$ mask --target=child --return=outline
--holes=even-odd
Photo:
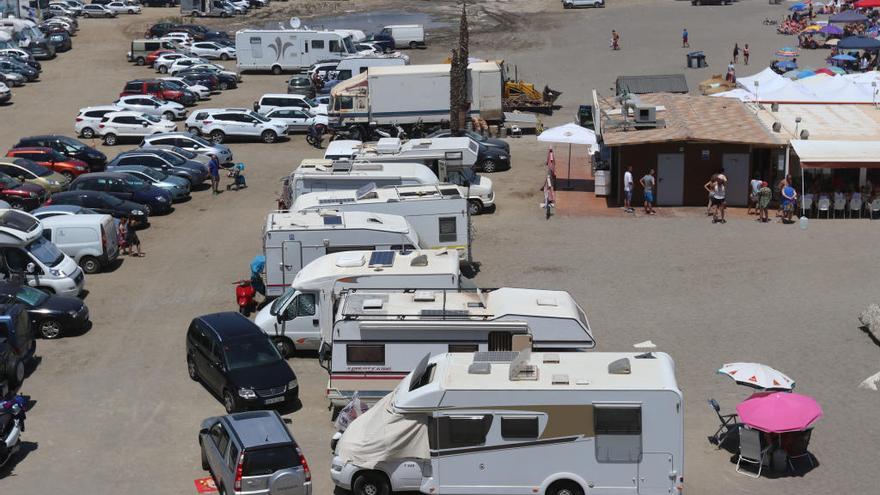
[[[228,178],[229,177],[235,178],[232,184],[227,184],[226,189],[227,191],[234,187],[236,191],[242,188],[247,188],[246,180],[243,174],[243,171],[245,167],[244,163],[239,162],[235,164],[228,174]]]
[[[129,225],[127,231],[126,240],[129,250],[131,256],[138,257],[142,257],[143,253],[141,252],[141,248],[139,238],[134,228]],[[131,253],[134,248],[136,248],[137,253]]]
[[[123,217],[117,227],[117,237],[121,255],[126,255],[130,253],[130,249],[127,243],[128,233],[128,217]]]

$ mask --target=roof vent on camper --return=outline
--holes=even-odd
[[[410,266],[417,267],[415,266],[422,267],[427,266],[428,264],[428,260],[427,255],[423,254],[415,257],[411,260]]]
[[[551,378],[551,385],[569,385],[569,376],[566,374],[554,374]]]
[[[546,353],[544,354],[543,363],[546,364],[559,364],[560,362],[560,358],[558,354],[554,353]]]
[[[345,268],[352,267],[358,267],[363,266],[366,262],[366,256],[362,253],[349,252],[345,253],[342,253],[337,257],[336,264],[337,267]]]
[[[530,356],[531,352],[529,348],[519,352],[516,358],[511,363],[509,367],[509,380],[511,381],[538,380],[538,367],[529,363]]]
[[[616,375],[622,375],[631,373],[631,366],[630,362],[628,358],[622,358],[611,362],[608,366],[608,370],[609,374]]]
[[[382,309],[384,304],[383,300],[377,298],[375,299],[364,299],[362,303],[362,308],[365,310],[371,310]]]
[[[371,182],[364,185],[357,189],[355,195],[357,199],[365,199],[369,195],[374,192],[377,186],[375,182]]]
[[[473,362],[469,365],[468,370],[468,374],[474,374],[487,375],[491,373],[491,362],[480,361],[482,362]]]
[[[435,293],[432,291],[425,290],[415,291],[413,298],[414,302],[434,302],[436,299]]]
[[[401,140],[398,138],[382,138],[378,140],[375,146],[376,152],[382,154],[388,154],[395,153],[399,152],[401,145]]]
[[[538,306],[550,306],[554,307],[558,306],[558,304],[555,298],[549,297],[545,297],[547,298],[538,298],[536,302]]]
[[[347,172],[351,171],[352,163],[348,161],[332,161],[332,172]]]

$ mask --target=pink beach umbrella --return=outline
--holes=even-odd
[[[802,431],[808,428],[823,415],[820,405],[811,397],[795,393],[783,392],[758,392],[736,406],[736,410],[741,422],[754,429],[770,433],[782,433],[796,431]]]

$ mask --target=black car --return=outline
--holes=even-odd
[[[463,136],[469,137],[479,145],[478,156],[475,170],[489,173],[510,168],[510,150],[509,143],[501,139],[486,137],[476,132],[464,130]],[[426,136],[429,138],[442,137],[449,137],[452,135],[450,129],[443,129]]]
[[[116,172],[86,173],[79,176],[68,186],[70,191],[99,191],[104,192],[123,200],[145,205],[148,210],[148,214],[169,212],[172,208],[172,200],[171,193],[140,178],[128,174]]]
[[[25,57],[17,52],[11,52],[0,55],[0,58],[7,58],[15,62],[23,63],[41,73],[42,68],[41,63],[37,61],[31,56]]]
[[[153,149],[145,148],[121,153],[108,164],[108,169],[118,166],[129,165],[141,165],[156,169],[165,173],[185,178],[190,181],[191,186],[197,186],[203,183],[207,178],[207,170],[200,163],[182,158],[177,155],[161,149]]]
[[[227,74],[205,68],[198,68],[194,69],[188,69],[181,71],[176,74],[177,77],[185,77],[192,74],[211,74],[217,77],[219,82],[218,87],[220,90],[235,89],[238,82],[236,77],[230,74]]]
[[[125,201],[103,192],[87,191],[67,191],[53,194],[43,206],[56,205],[72,205],[86,207],[102,214],[108,214],[116,218],[128,218],[140,225],[148,224],[148,210],[144,205],[130,201]]]
[[[29,82],[37,80],[39,76],[39,71],[17,60],[9,58],[0,59],[0,71],[5,72],[12,72],[20,74]]]
[[[261,409],[299,399],[297,377],[268,336],[250,320],[236,312],[207,314],[192,320],[186,335],[186,354],[188,373],[191,379],[202,382],[212,393],[221,398],[228,413],[251,408]]]
[[[33,333],[38,334],[47,339],[53,339],[70,332],[85,329],[89,324],[89,310],[81,299],[73,297],[51,295],[38,289],[8,282],[0,281],[0,301],[7,304],[16,303],[24,305],[27,311]]]
[[[51,26],[41,26],[40,28],[44,33],[50,44],[54,46],[56,52],[64,52],[72,49],[72,40],[69,33],[63,28]]]
[[[166,35],[166,34],[175,30],[177,24],[166,22],[153,24],[145,33],[145,38],[159,38]]]
[[[36,344],[28,316],[23,305],[14,303],[0,303],[0,341],[4,341],[8,346],[7,350],[12,350],[4,365],[10,385],[15,386],[20,385],[24,377],[24,363],[33,359],[35,352]]]
[[[190,85],[201,85],[206,87],[209,91],[213,92],[218,91],[219,79],[214,75],[206,73],[191,73],[193,74],[177,75]]]
[[[13,146],[14,148],[27,147],[47,147],[52,148],[69,157],[77,159],[86,162],[89,166],[89,170],[93,172],[104,170],[108,158],[101,152],[71,137],[60,135],[38,135],[21,138],[18,143]]]
[[[216,39],[228,39],[230,38],[229,34],[223,31],[212,30],[203,25],[197,24],[180,24],[175,27],[174,31],[183,31],[188,33],[197,41],[212,41]]]

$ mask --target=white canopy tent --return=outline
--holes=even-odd
[[[768,68],[754,75],[737,79],[738,88],[711,96],[733,98],[749,102],[802,104],[823,103],[854,104],[870,104],[880,101],[875,93],[880,85],[880,74],[874,72],[846,75],[837,75],[819,74],[799,80],[791,80],[781,76]]]
[[[571,175],[571,155],[572,145],[583,145],[588,147],[591,154],[595,152],[600,151],[595,132],[591,130],[574,123],[570,123],[551,128],[544,131],[537,137],[538,141],[552,143],[569,144],[568,163],[568,174],[567,178],[570,185]]]

